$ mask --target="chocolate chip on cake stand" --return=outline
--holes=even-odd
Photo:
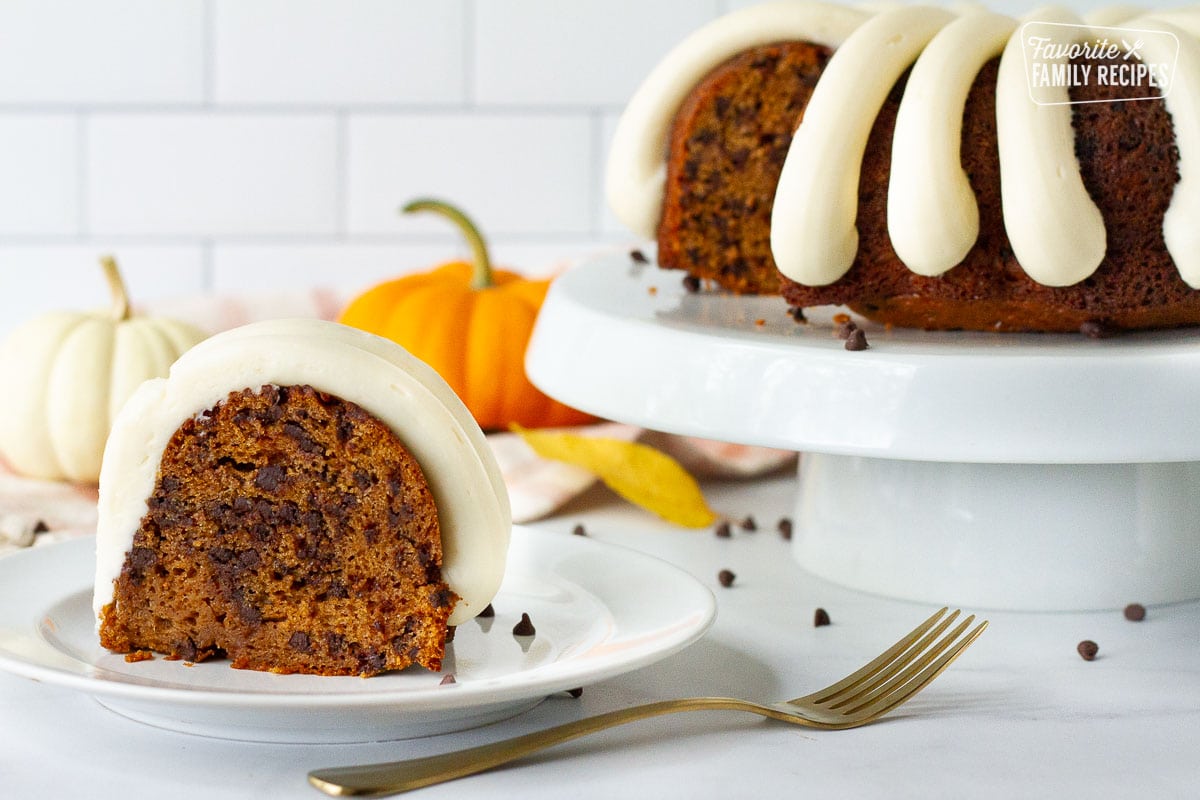
[[[735,573],[728,569],[721,569],[718,574],[718,581],[722,587],[728,588],[732,586],[736,578]]]
[[[1091,640],[1082,640],[1077,646],[1077,651],[1081,657],[1086,661],[1091,661],[1096,658],[1099,650],[1097,643]]]

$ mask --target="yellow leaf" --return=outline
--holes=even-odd
[[[590,471],[620,496],[670,522],[692,528],[704,527],[714,522],[716,515],[708,506],[698,485],[691,475],[672,458],[649,446],[610,438],[585,436],[557,431],[533,431],[514,426],[513,430],[540,456],[574,465]]]

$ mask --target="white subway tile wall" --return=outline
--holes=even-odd
[[[604,160],[619,111],[643,75],[686,33],[750,0],[21,0],[0,0],[0,333],[49,308],[104,306],[106,293],[96,262],[101,253],[114,252],[124,266],[134,298],[149,299],[198,292],[270,291],[289,286],[327,285],[347,292],[466,253],[448,223],[425,216],[408,218],[396,213],[402,202],[420,195],[442,196],[464,206],[488,232],[497,261],[527,274],[546,275],[573,259],[635,241],[606,208],[602,197]],[[992,6],[1013,13],[1034,6],[1034,0],[995,0]]]

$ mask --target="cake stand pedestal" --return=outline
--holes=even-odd
[[[542,309],[527,355],[527,371],[535,384],[558,400],[608,418],[672,433],[801,451],[793,550],[804,569],[841,585],[900,599],[1012,610],[1089,610],[1200,599],[1200,335],[1193,331],[1147,332],[1096,341],[1077,335],[1028,335],[890,330],[861,321],[871,348],[850,353],[834,335],[829,312],[795,324],[778,298],[737,297],[713,292],[688,293],[680,274],[633,263],[625,252],[598,257],[556,279]]]

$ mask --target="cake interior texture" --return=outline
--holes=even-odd
[[[1185,284],[1164,244],[1163,221],[1178,179],[1178,154],[1171,117],[1161,100],[1124,101],[1146,87],[1085,85],[1071,89],[1076,154],[1087,191],[1105,218],[1108,251],[1093,275],[1071,286],[1047,286],[1030,279],[1015,257],[1006,234],[1000,192],[1000,165],[996,134],[996,83],[999,58],[990,60],[977,75],[964,110],[960,157],[979,205],[980,231],[975,245],[958,265],[939,277],[910,272],[895,253],[888,234],[887,205],[894,125],[907,78],[900,78],[874,122],[861,170],[856,217],[860,247],[852,267],[840,280],[825,286],[806,286],[778,274],[770,252],[771,201],[795,129],[803,124],[804,108],[831,53],[827,48],[801,41],[762,45],[734,56],[695,86],[675,117],[670,140],[662,219],[658,231],[659,262],[664,267],[682,269],[736,293],[780,293],[791,306],[845,305],[878,322],[921,328],[1027,331],[1078,331],[1083,323],[1100,322],[1119,328],[1167,327],[1200,323],[1200,293]]]
[[[172,436],[161,459],[154,489],[114,587],[113,601],[101,611],[100,643],[116,652],[150,650],[191,662],[228,656],[233,667],[284,673],[367,676],[416,664],[438,671],[444,654],[448,619],[457,598],[441,576],[442,550],[436,506],[419,464],[389,428],[358,406],[308,386],[269,386],[232,392],[213,408],[183,422]]]

